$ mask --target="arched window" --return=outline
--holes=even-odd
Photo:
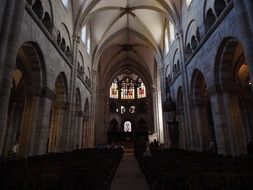
[[[127,100],[144,98],[146,97],[146,87],[140,77],[134,74],[123,74],[125,75],[120,75],[115,78],[111,84],[109,94],[110,98],[117,99]]]
[[[168,30],[166,27],[165,32],[165,48],[164,46],[165,50],[165,54],[167,54],[169,50],[169,39]]]
[[[187,7],[191,4],[192,0],[186,0],[186,3]]]
[[[121,99],[134,99],[135,97],[135,90],[133,78],[132,80],[130,77],[127,77],[125,78],[121,81]]]
[[[88,37],[87,42],[87,53],[90,54],[91,48],[91,41],[90,37]]]
[[[81,34],[81,39],[84,44],[86,44],[86,33],[87,29],[85,25],[82,29]]]
[[[175,32],[174,25],[170,22],[169,21],[169,25],[170,39],[171,44],[175,39]]]
[[[67,8],[68,6],[68,0],[62,0],[63,5]]]
[[[144,84],[140,78],[138,78],[136,86],[137,86],[137,98],[142,98],[146,97],[146,88]]]
[[[110,98],[118,98],[119,97],[118,94],[118,81],[119,80],[115,79],[112,84],[110,88]]]
[[[124,124],[124,132],[131,132],[132,131],[131,127],[132,129],[131,122],[130,121],[126,121]]]

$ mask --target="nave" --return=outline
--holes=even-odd
[[[253,159],[252,155],[240,157],[236,157],[220,155],[208,152],[198,152],[175,149],[157,149],[151,148],[151,156],[144,156],[144,149],[136,149],[131,151],[124,149],[124,155],[122,149],[81,149],[63,153],[53,153],[41,156],[37,156],[19,160],[13,159],[0,161],[0,190],[67,190],[71,189],[80,190],[164,190],[168,189],[179,190],[251,190],[253,186],[252,182],[253,178]]]

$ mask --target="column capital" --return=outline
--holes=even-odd
[[[77,43],[80,43],[81,39],[80,41],[80,35],[73,35],[73,41]]]

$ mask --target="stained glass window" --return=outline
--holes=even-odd
[[[110,93],[110,98],[120,99],[124,100],[140,98],[145,98],[146,96],[146,88],[144,84],[140,78],[137,76],[135,74],[133,78],[131,75],[126,75],[128,76],[119,76],[115,79],[114,80],[111,85],[109,95]]]
[[[127,77],[123,79],[121,83],[121,99],[133,99],[135,98],[135,94],[134,81],[129,77]]]
[[[131,113],[135,113],[135,106],[131,106],[129,109],[130,114]]]
[[[137,89],[137,98],[142,98],[146,97],[146,89],[144,84],[140,78],[137,79],[137,85],[136,83]]]
[[[119,80],[115,79],[112,84],[110,88],[110,98],[118,98],[119,97],[118,92],[118,81]]]
[[[126,110],[124,106],[121,106],[121,114],[124,114]]]
[[[124,132],[131,132],[131,122],[130,121],[126,121],[124,124]]]

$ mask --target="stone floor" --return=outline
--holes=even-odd
[[[140,169],[137,161],[133,155],[132,155],[126,154],[128,155],[124,155],[117,169],[114,180],[112,183],[111,190],[149,190],[149,188],[144,175],[143,174]]]

